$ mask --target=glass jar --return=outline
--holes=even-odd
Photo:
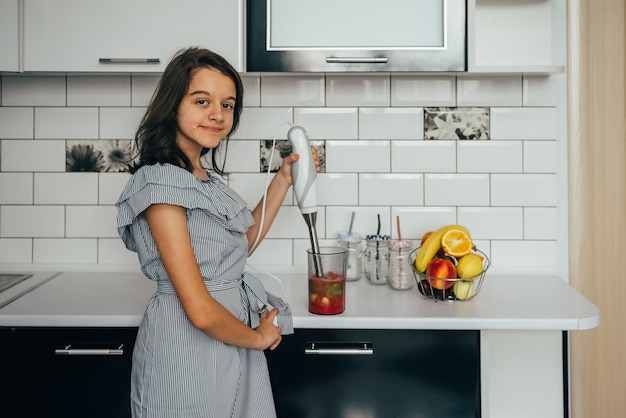
[[[364,274],[370,283],[376,285],[387,284],[388,264],[387,259],[389,235],[366,235],[366,247],[363,256],[363,266]]]
[[[388,240],[388,249],[389,251],[387,255],[389,268],[387,280],[388,283],[391,288],[397,290],[407,290],[412,288],[414,284],[414,277],[409,264],[409,254],[412,250],[413,246],[413,242],[410,240]]]
[[[346,272],[345,277],[346,281],[356,281],[360,279],[362,275],[362,261],[361,238],[360,234],[354,233],[342,232],[338,234],[338,241],[341,247],[346,250]]]

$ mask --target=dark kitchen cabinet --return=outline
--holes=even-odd
[[[31,418],[35,417],[56,418],[130,418],[130,381],[131,359],[137,328],[57,328],[5,327],[0,329],[0,357],[2,361],[0,388],[2,395],[1,415],[12,418]]]
[[[284,337],[282,343],[276,350],[266,352],[279,418],[344,418],[348,417],[397,418],[480,418],[480,331],[432,330],[367,330],[297,329],[294,335]]]

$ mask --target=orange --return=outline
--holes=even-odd
[[[464,231],[460,229],[450,229],[442,235],[441,244],[442,248],[446,254],[456,257],[461,257],[469,254],[473,246],[470,236]]]

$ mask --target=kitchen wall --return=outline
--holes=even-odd
[[[567,278],[567,187],[564,76],[369,73],[365,74],[298,74],[286,76],[267,74],[245,74],[244,112],[239,130],[229,144],[227,166],[229,183],[253,207],[261,197],[267,176],[259,170],[260,139],[285,139],[289,121],[306,127],[312,140],[325,144],[325,172],[319,174],[319,199],[318,232],[323,244],[333,243],[338,232],[348,230],[352,212],[356,212],[353,230],[363,235],[376,233],[378,214],[381,218],[381,233],[398,236],[396,217],[400,219],[402,237],[418,241],[424,232],[445,224],[462,223],[470,228],[479,248],[491,257],[492,271],[550,273]],[[116,234],[114,204],[129,175],[122,172],[66,172],[66,146],[70,140],[109,142],[131,139],[159,78],[153,75],[2,74],[0,96],[0,266],[116,268],[137,268],[136,256],[125,249]],[[308,231],[290,192],[266,240],[249,260],[251,265],[299,266],[305,264]],[[455,127],[445,111],[435,124],[424,116],[442,108],[467,121],[467,113],[488,115],[481,140],[455,139]],[[443,139],[426,140],[425,129],[444,131]]]

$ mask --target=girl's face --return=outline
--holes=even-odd
[[[176,142],[186,155],[193,161],[199,159],[202,148],[216,148],[220,142],[231,130],[233,123],[234,109],[236,97],[236,88],[234,82],[227,76],[212,68],[199,68],[192,76],[187,91],[179,105],[177,118],[178,122],[178,131]]]

